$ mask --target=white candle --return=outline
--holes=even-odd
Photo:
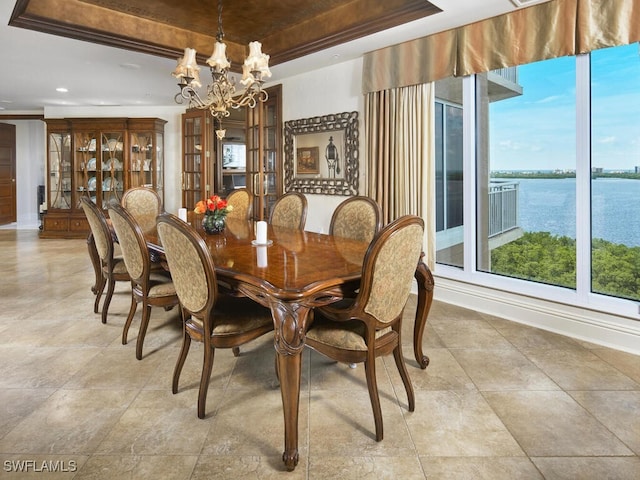
[[[185,222],[187,222],[187,209],[185,208],[179,208],[178,213],[178,215],[179,219]]]
[[[256,243],[261,244],[263,245],[267,243],[267,222],[265,221],[258,221],[256,227]]]
[[[267,247],[265,246],[259,246],[255,249],[257,250],[257,266],[260,268],[265,268],[268,266],[267,253]]]

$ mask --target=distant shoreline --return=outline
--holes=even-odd
[[[553,172],[511,171],[507,172],[503,171],[497,171],[492,173],[491,171],[490,178],[495,178],[516,179],[520,178],[535,179],[554,179],[575,178],[576,176],[575,172]],[[615,178],[640,180],[640,173],[628,172],[594,172],[590,175],[593,179],[602,178]]]

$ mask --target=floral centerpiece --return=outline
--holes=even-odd
[[[197,214],[204,214],[202,225],[205,232],[209,234],[220,233],[224,230],[227,214],[234,208],[226,203],[228,202],[217,195],[213,195],[205,200],[198,201],[193,211]]]

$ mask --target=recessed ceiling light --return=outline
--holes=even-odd
[[[141,66],[137,64],[133,63],[124,63],[119,65],[121,66],[119,67],[126,69],[128,69],[137,70],[141,68]]]
[[[60,87],[56,88],[56,91],[62,93],[67,93],[68,91],[68,89],[64,87]]]

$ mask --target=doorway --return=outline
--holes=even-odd
[[[0,225],[16,222],[16,153],[16,142],[15,125],[0,123]]]

